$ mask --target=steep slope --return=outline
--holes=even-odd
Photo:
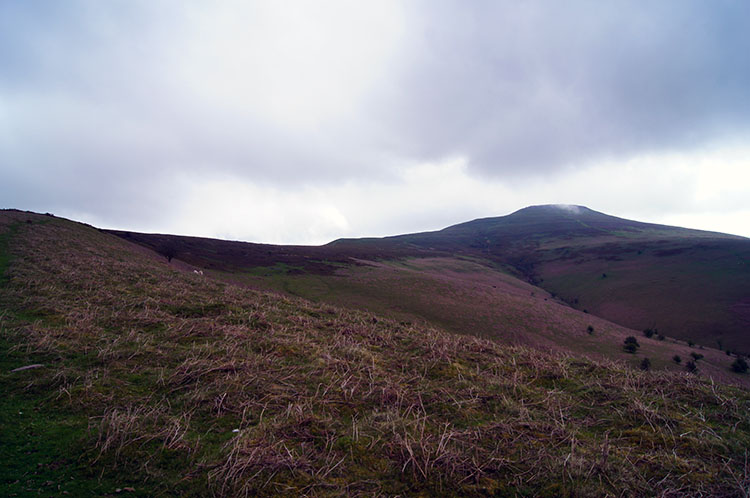
[[[65,220],[5,210],[0,213],[0,311],[1,461],[0,490],[4,496],[68,491],[72,495],[114,494],[116,488],[138,495],[356,495],[393,494],[582,496],[663,494],[740,496],[748,490],[745,449],[750,445],[750,394],[744,390],[709,383],[694,375],[637,371],[619,364],[577,359],[392,321],[385,318],[229,285],[192,273],[175,271],[164,259],[117,238]]]

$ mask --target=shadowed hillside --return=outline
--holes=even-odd
[[[364,245],[340,250],[332,246],[290,246],[267,244],[261,244],[205,238],[162,234],[149,234],[112,230],[104,231],[148,248],[166,257],[175,258],[192,265],[207,269],[233,272],[259,267],[275,267],[293,273],[331,274],[343,265],[357,265],[359,260],[396,259],[415,255],[428,256],[446,253],[419,248],[393,247],[385,250],[379,245]]]
[[[713,384],[691,374],[634,370],[619,363],[595,361],[448,333],[375,315],[253,290],[176,269],[161,256],[81,224],[26,212],[0,212],[0,330],[2,335],[0,419],[2,423],[0,490],[7,496],[67,491],[73,495],[129,493],[140,496],[271,495],[526,495],[530,496],[685,495],[743,496],[749,489],[746,449],[750,443],[750,396],[745,390]]]

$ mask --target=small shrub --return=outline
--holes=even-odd
[[[694,352],[692,352],[691,355],[694,359],[696,361],[700,360],[701,359],[705,356],[704,355]]]
[[[730,350],[726,350],[726,352],[725,352],[727,356],[731,356],[731,352]]]
[[[687,342],[688,346],[693,347],[695,344],[693,340],[688,339]]]
[[[589,335],[593,334],[594,330],[594,327],[591,325],[590,324],[587,328],[587,331]]]
[[[695,362],[691,360],[692,361],[688,361],[685,366],[687,371],[693,373],[697,371],[697,366]]]
[[[658,334],[657,338],[660,342],[661,341],[665,340],[665,336],[662,334]]]
[[[650,338],[655,334],[655,331],[653,329],[649,328],[648,328],[644,330],[643,333],[645,337]]]
[[[624,345],[623,347],[624,351],[632,354],[636,352],[640,345],[637,340],[634,336],[628,336],[624,341]]]
[[[643,358],[643,359],[640,365],[641,370],[647,371],[650,370],[651,364],[650,359],[648,358]]]
[[[672,358],[675,363],[680,364],[682,360],[680,356],[678,355],[674,355],[673,358]]]
[[[748,363],[742,358],[738,358],[732,363],[731,367],[734,372],[741,373],[746,373],[748,370]]]

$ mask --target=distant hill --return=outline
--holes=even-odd
[[[295,249],[266,247],[266,256],[285,255],[289,262],[239,269],[242,257],[261,257],[259,247],[191,239],[170,251],[171,261],[156,252],[85,225],[50,216],[17,211],[0,211],[0,484],[1,496],[280,496],[743,496],[748,491],[747,450],[750,445],[750,392],[718,382],[721,370],[731,382],[749,377],[729,370],[733,358],[720,352],[639,335],[637,352],[623,352],[625,329],[559,303],[543,291],[471,255],[438,255],[346,262],[342,252],[297,253]],[[451,333],[418,320],[393,318],[389,311],[395,303],[409,316],[449,307],[429,319],[455,326],[449,315],[457,313],[478,329],[495,324],[495,340]],[[373,299],[356,305],[381,303],[385,314],[306,300],[247,287],[261,282],[292,286],[284,292],[325,292],[320,285],[330,285],[331,299]],[[619,356],[617,361],[597,360],[552,346],[559,340]],[[504,343],[501,333],[516,331],[549,341],[532,347]],[[189,245],[191,258],[233,269],[198,269],[179,258]],[[680,353],[680,369],[671,372],[658,362],[676,363],[663,355]],[[237,259],[222,263],[225,247]],[[652,369],[639,368],[650,357]]]
[[[439,231],[380,238],[340,239],[320,247],[264,245],[175,236],[111,232],[158,251],[170,246],[177,251],[179,259],[195,266],[238,274],[250,272],[261,273],[268,267],[276,280],[265,282],[284,290],[278,281],[283,274],[290,283],[294,274],[312,280],[311,276],[341,275],[345,267],[360,266],[366,261],[399,261],[411,258],[469,258],[486,266],[489,272],[505,272],[540,288],[573,308],[635,330],[656,329],[665,335],[721,349],[750,352],[750,239],[731,235],[637,222],[603,214],[582,206],[543,205],[525,208],[506,216],[480,219],[452,226]],[[400,297],[385,298],[374,304],[370,295],[377,287],[371,283],[367,289],[351,287],[350,303],[384,309],[394,299],[405,309]],[[475,327],[462,324],[475,322],[476,308],[467,320],[461,320],[460,306],[450,306],[451,330],[472,334]],[[324,286],[331,287],[331,278],[313,290],[293,283],[285,285],[306,297],[325,298]],[[334,286],[338,302],[348,301],[339,280]],[[437,314],[418,307],[415,314],[429,319]],[[489,326],[476,331],[486,335]],[[446,323],[445,317],[437,317],[439,322]]]
[[[562,206],[551,205],[529,207],[503,217],[481,219],[453,226],[437,232],[400,236],[368,243],[422,248],[479,255],[511,267],[530,282],[558,296],[574,307],[634,329],[656,328],[667,335],[718,347],[750,351],[750,239],[718,233],[636,222],[606,215],[581,206]],[[359,245],[354,240],[333,242],[336,247]]]

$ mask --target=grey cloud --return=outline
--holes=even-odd
[[[367,148],[366,137],[354,135],[352,129],[316,130],[314,135],[302,136],[279,125],[269,124],[251,113],[211,106],[183,88],[179,75],[171,74],[174,56],[182,48],[169,45],[184,35],[181,16],[188,15],[179,2],[83,2],[2,2],[0,10],[0,62],[0,159],[4,180],[0,185],[0,197],[6,205],[51,210],[72,206],[106,217],[155,217],[167,209],[175,196],[174,175],[228,174],[257,182],[292,183],[332,180],[363,173],[363,164],[375,176],[380,175],[374,151],[362,152]]]
[[[426,2],[421,5],[422,23],[404,60],[403,91],[383,97],[394,101],[385,108],[393,128],[407,137],[399,142],[406,152],[423,157],[456,154],[467,154],[475,170],[492,175],[523,175],[546,172],[592,159],[629,156],[708,144],[748,130],[750,119],[750,57],[750,32],[747,28],[750,6],[742,2],[476,2],[468,4]]]
[[[349,179],[388,180],[400,163],[465,155],[473,173],[505,178],[550,173],[590,160],[704,145],[747,131],[750,120],[750,29],[750,4],[739,2],[456,2],[430,0],[408,5],[404,48],[360,113],[303,131],[265,120],[250,109],[217,106],[186,88],[172,61],[182,48],[173,44],[201,35],[184,28],[191,4],[183,2],[0,2],[0,165],[6,180],[0,184],[0,198],[11,204],[77,205],[96,212],[149,214],[163,211],[177,193],[171,180],[178,174],[224,174],[259,183],[287,184],[344,182]]]

